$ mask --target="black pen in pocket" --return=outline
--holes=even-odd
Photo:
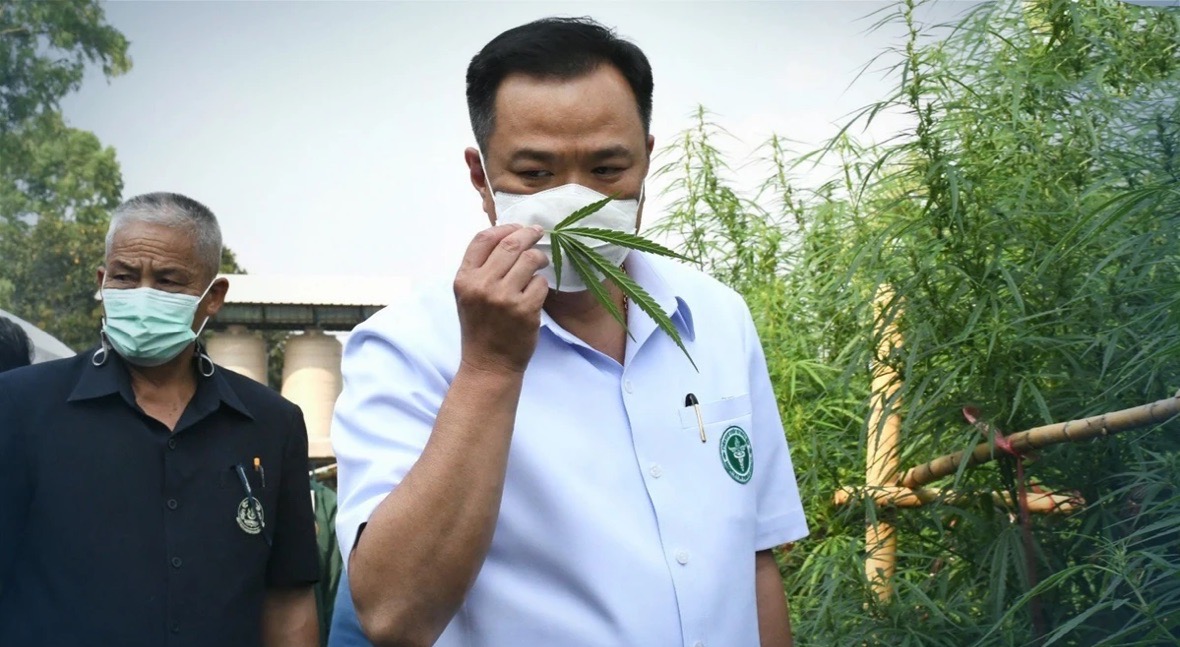
[[[706,443],[707,441],[703,420],[698,399],[693,393],[688,393],[685,397],[685,407],[693,407],[697,419],[699,431],[699,435],[701,443]]]

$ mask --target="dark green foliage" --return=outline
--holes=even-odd
[[[9,154],[0,158],[0,280],[0,306],[35,324],[77,350],[96,344],[100,309],[94,296],[97,289],[96,270],[101,265],[109,211],[118,205],[123,183],[113,149],[103,147],[92,133],[67,127],[58,113],[49,113],[30,120],[16,133],[9,133]]]
[[[92,133],[68,127],[57,108],[61,99],[80,86],[87,65],[98,64],[109,78],[130,69],[126,38],[106,23],[100,3],[90,0],[39,2],[0,0],[0,260],[0,306],[48,331],[76,350],[96,343],[100,310],[94,296],[109,211],[119,204],[123,181],[113,149],[105,148]]]
[[[31,118],[57,112],[60,99],[80,87],[87,65],[98,64],[108,78],[127,72],[132,65],[127,55],[128,41],[121,33],[106,23],[101,3],[91,0],[57,0],[46,2],[23,0],[0,0],[0,136],[19,127]]]
[[[79,88],[88,66],[99,66],[108,80],[130,70],[127,39],[106,22],[102,4],[96,0],[0,0],[0,306],[40,327],[78,351],[97,343],[102,308],[95,298],[97,271],[103,260],[109,215],[122,199],[123,181],[114,149],[103,146],[93,133],[69,127],[58,110],[61,99]],[[222,270],[233,272],[237,262],[227,248]]]

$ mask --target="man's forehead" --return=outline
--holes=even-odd
[[[567,79],[540,78],[518,74],[510,75],[503,80],[495,95],[494,130],[516,134],[561,135],[601,132],[629,138],[643,131],[643,123],[635,97],[628,84],[619,72],[612,67],[603,66],[590,73]]]
[[[123,223],[115,230],[112,242],[113,246],[150,245],[160,245],[172,248],[187,249],[194,247],[195,239],[194,232],[189,228],[142,220],[136,220]]]
[[[166,260],[188,261],[196,257],[195,235],[187,229],[158,223],[136,221],[124,224],[115,231],[111,246],[109,261],[136,262],[146,258],[158,262]]]

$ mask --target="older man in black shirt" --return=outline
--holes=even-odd
[[[0,644],[27,647],[117,646],[128,647],[255,645],[298,647],[317,645],[317,620],[313,588],[318,567],[307,471],[307,440],[301,410],[265,387],[213,364],[196,340],[201,328],[222,306],[229,283],[216,277],[221,253],[221,235],[214,215],[199,202],[174,194],[151,194],[131,199],[115,210],[107,240],[106,263],[98,274],[105,306],[100,348],[74,357],[0,374]]]

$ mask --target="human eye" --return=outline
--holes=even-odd
[[[594,168],[593,172],[596,176],[603,177],[615,177],[621,174],[626,170],[622,167],[612,166],[600,166]]]

